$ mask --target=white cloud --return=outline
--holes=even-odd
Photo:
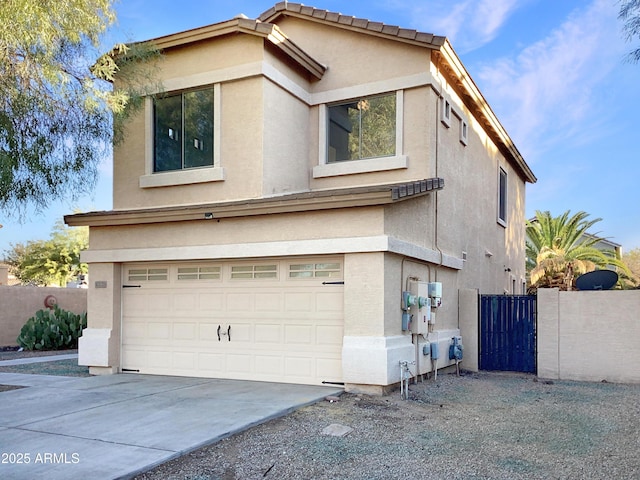
[[[463,53],[477,49],[490,42],[495,38],[504,24],[509,18],[511,14],[530,0],[432,0],[420,3],[404,0],[393,0],[386,3],[396,9],[409,12],[413,27],[420,30],[448,37],[458,52]]]
[[[521,50],[515,58],[500,58],[490,64],[484,65],[476,75],[482,90],[488,94],[490,103],[516,142],[524,151],[543,150],[556,143],[570,139],[579,144],[581,135],[591,135],[595,133],[587,126],[596,127],[603,119],[594,113],[601,107],[598,89],[607,87],[608,77],[616,66],[620,65],[624,44],[620,39],[616,7],[608,0],[594,0],[590,5],[575,11],[554,31],[546,38]]]

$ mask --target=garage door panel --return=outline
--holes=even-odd
[[[171,332],[172,324],[168,322],[149,322],[147,325],[147,334],[148,338],[153,339],[158,339],[167,340],[171,338]]]
[[[294,344],[299,344],[310,345],[314,343],[314,326],[310,325],[287,325],[285,328],[285,344],[289,345]]]
[[[123,350],[122,357],[122,367],[126,369],[129,368],[131,369],[141,365],[146,365],[147,361],[146,351],[141,349],[136,349],[131,348]]]
[[[249,292],[245,291],[246,292],[230,293],[226,294],[226,311],[231,312],[252,312],[254,308],[253,307],[254,301],[253,297]]]
[[[199,331],[198,340],[207,342],[210,341],[214,341],[218,342],[217,330],[219,323],[199,323],[198,326]]]
[[[254,298],[255,312],[277,312],[281,311],[282,307],[281,302],[281,296],[282,296],[280,292],[269,292],[265,293],[255,293]]]
[[[257,374],[262,375],[268,375],[276,377],[281,377],[283,373],[283,360],[282,356],[270,355],[255,355],[255,370]]]
[[[187,294],[182,293],[178,294],[173,294],[174,312],[179,314],[184,312],[191,313],[199,310],[199,299],[197,294]]]
[[[146,301],[142,304],[143,312],[139,313],[150,314],[148,313],[160,314],[160,315],[168,313],[170,309],[171,303],[170,304],[171,297],[165,294],[149,294],[144,297]]]
[[[205,293],[201,293],[198,295],[199,303],[199,311],[220,311],[224,309],[224,294],[221,292],[217,293],[207,292]]]
[[[232,375],[244,375],[252,373],[253,369],[254,356],[248,352],[244,354],[239,354],[231,353],[227,354],[226,359],[227,363],[226,367],[228,372]]]
[[[282,343],[282,330],[281,325],[275,324],[264,324],[260,325],[255,325],[255,342],[259,344],[265,343],[266,344],[278,344]]]
[[[172,367],[176,369],[187,369],[192,372],[197,366],[196,361],[196,354],[188,352],[174,352],[171,357],[172,359]]]
[[[320,358],[316,360],[316,372],[319,377],[327,379],[326,381],[341,381],[342,377],[341,375],[337,376],[335,372],[341,372],[341,358]]]
[[[198,357],[198,362],[199,369],[204,371],[217,373],[219,374],[225,372],[225,355],[221,353],[201,353]]]
[[[315,371],[314,370],[314,360],[309,358],[301,357],[287,357],[285,361],[285,376],[290,377],[302,377],[302,378],[314,376]]]
[[[312,312],[315,306],[314,296],[312,293],[304,292],[296,292],[292,293],[285,293],[285,305],[284,310],[287,312]]]
[[[197,323],[186,323],[184,324],[174,324],[173,329],[173,338],[180,340],[196,340],[197,338],[196,334],[197,328]]]
[[[147,362],[143,365],[148,366],[146,365],[152,366],[157,370],[162,370],[171,368],[171,359],[167,352],[163,350],[149,350],[145,355]]]
[[[138,339],[141,340],[146,338],[146,323],[130,320],[126,318],[123,321],[123,338],[127,340],[134,340]]]
[[[231,266],[220,264],[218,280],[197,281],[203,269],[198,270],[188,264],[162,265],[168,272],[163,281],[140,281],[141,288],[123,289],[122,368],[155,374],[198,376],[298,383],[320,384],[323,380],[340,382],[343,326],[343,286],[322,285],[323,278],[289,278],[287,260],[269,261],[269,265],[276,265],[278,276],[230,279]],[[127,264],[123,269],[126,281]],[[184,277],[178,279],[178,269]],[[230,336],[225,335],[229,326]]]
[[[318,312],[328,312],[339,313],[341,319],[342,317],[343,310],[342,306],[343,292],[322,292],[316,294],[316,308]]]
[[[340,326],[318,326],[316,329],[316,344],[321,345],[332,345],[341,348],[342,344],[343,332],[343,328]]]

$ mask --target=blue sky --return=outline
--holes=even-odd
[[[640,108],[640,65],[626,62],[625,55],[640,43],[626,43],[621,32],[622,23],[617,19],[619,0],[338,0],[316,0],[311,6],[448,37],[465,66],[538,178],[538,183],[527,186],[527,215],[532,216],[536,210],[548,210],[556,216],[567,210],[588,212],[592,218],[602,218],[595,232],[623,245],[625,251],[640,247],[640,217],[636,203],[640,172],[637,113]],[[105,40],[105,49],[116,42],[148,39],[229,19],[240,13],[255,18],[276,3],[264,0],[241,1],[215,0],[122,0],[115,4],[119,20]],[[45,213],[33,214],[21,224],[0,214],[0,256],[11,244],[48,238],[55,221],[74,211],[109,210],[112,206],[111,181],[111,161],[108,157],[102,164],[100,180],[94,195],[73,202],[55,202]]]

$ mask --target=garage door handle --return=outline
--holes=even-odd
[[[222,331],[221,333],[221,325],[219,325],[217,331],[218,340],[221,341],[221,335],[225,335],[228,337],[228,341],[230,341],[230,334],[231,326],[229,325],[226,332]]]

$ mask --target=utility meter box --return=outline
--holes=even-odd
[[[413,317],[411,320],[411,324],[410,329],[412,334],[423,335],[427,336],[428,330],[428,326],[431,319],[431,299],[428,295],[428,283],[416,281],[409,281],[409,291],[416,299],[415,304],[411,309]]]
[[[442,302],[442,282],[429,282],[428,285],[428,295],[431,299],[431,306],[435,308],[440,307]]]

